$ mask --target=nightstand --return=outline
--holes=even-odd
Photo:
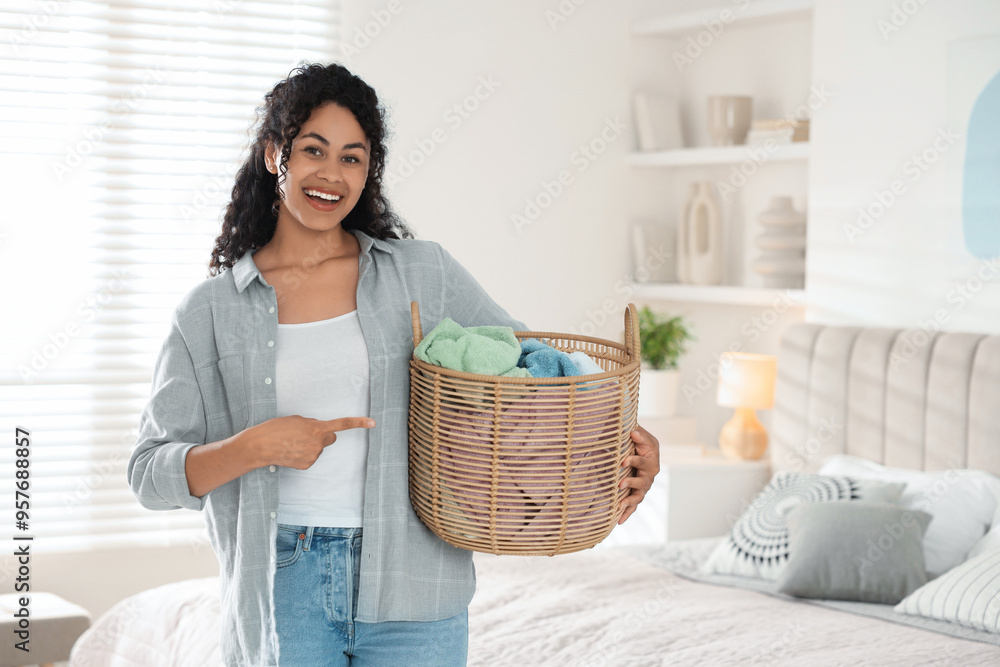
[[[717,451],[698,447],[690,447],[685,451],[676,451],[681,448],[661,448],[660,466],[666,489],[666,541],[719,536],[728,533],[736,519],[770,480],[771,470],[768,458],[751,461],[737,461],[726,458]]]

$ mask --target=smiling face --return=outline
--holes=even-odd
[[[363,130],[351,111],[334,103],[327,103],[315,108],[292,142],[285,176],[281,188],[282,199],[279,210],[278,225],[296,224],[317,231],[326,231],[338,226],[358,202],[367,180],[370,146]],[[266,159],[269,170],[273,172],[279,156],[276,148],[269,146]]]

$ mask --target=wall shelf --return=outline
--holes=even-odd
[[[681,167],[703,165],[717,165],[738,164],[749,159],[764,164],[774,162],[799,161],[807,160],[809,156],[809,142],[794,142],[787,144],[781,144],[770,150],[764,146],[739,145],[735,146],[688,148],[662,151],[638,152],[631,153],[628,158],[630,166],[647,167]],[[760,156],[760,151],[765,151],[763,160]]]
[[[692,285],[676,283],[629,283],[635,295],[645,299],[735,305],[772,306],[784,304],[788,307],[800,308],[805,306],[806,298],[805,289],[771,288],[758,288],[739,286]]]
[[[728,27],[736,26],[740,27],[786,19],[808,18],[812,13],[815,0],[768,0],[750,3],[744,10],[736,5],[729,6],[725,5],[687,12],[638,20],[632,23],[631,32],[633,36],[673,37],[682,36],[692,32],[708,29],[706,25],[721,23]],[[721,17],[722,12],[727,10],[731,13],[731,19],[727,22]]]

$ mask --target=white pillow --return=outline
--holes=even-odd
[[[925,564],[930,579],[940,575],[964,562],[974,545],[982,539],[990,528],[997,513],[1000,494],[1000,479],[984,471],[961,469],[928,472],[909,469],[891,468],[863,458],[846,455],[838,455],[826,458],[818,473],[824,475],[845,475],[888,482],[902,482],[907,485],[898,501],[900,506],[929,512],[933,517],[924,537]]]
[[[898,612],[951,622],[976,629],[1000,634],[1000,549],[993,549],[977,556],[924,585],[899,602],[893,609]]]
[[[993,518],[991,527],[984,537],[976,543],[969,552],[966,558],[968,560],[993,549],[1000,548],[1000,494],[997,499],[998,502],[997,510]]]
[[[785,517],[790,510],[802,502],[859,501],[893,504],[904,488],[904,483],[886,483],[872,480],[794,472],[777,472],[741,515],[726,538],[714,550],[700,568],[703,573],[716,573],[776,580],[785,571],[789,556],[789,535]]]

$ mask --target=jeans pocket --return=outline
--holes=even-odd
[[[304,539],[299,536],[302,534],[295,530],[278,526],[276,538],[276,568],[281,568],[292,564],[297,561],[303,550],[303,545]]]

